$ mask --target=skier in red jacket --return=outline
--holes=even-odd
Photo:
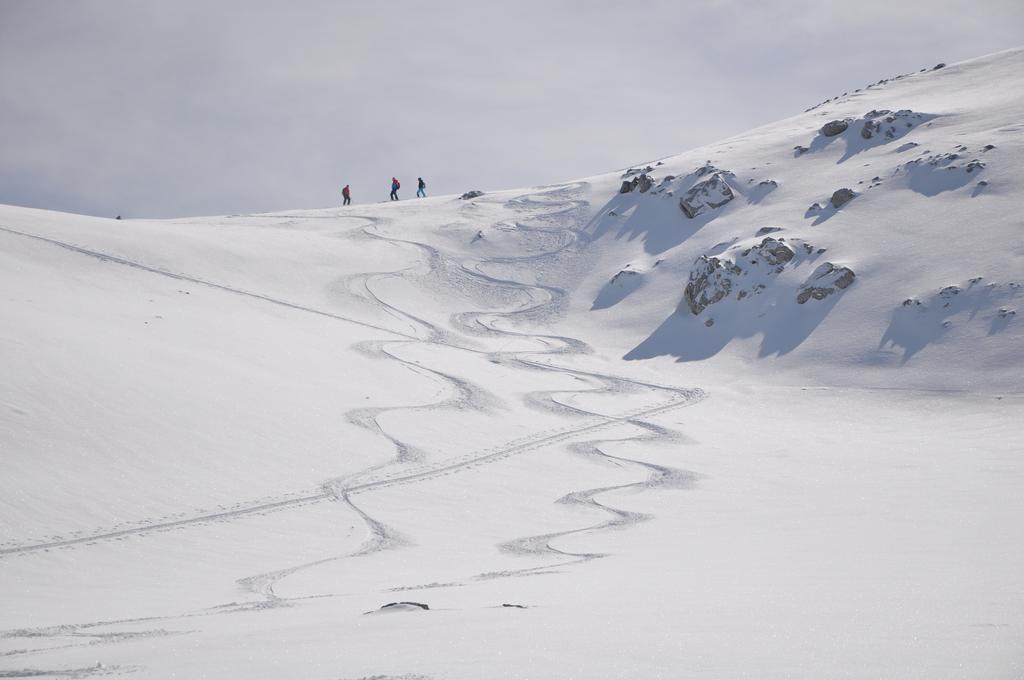
[[[342,189],[343,201],[343,205],[349,205],[351,202],[350,189],[349,185],[344,185],[346,186]]]
[[[398,202],[399,198],[397,193],[401,186],[399,180],[393,176],[391,187],[390,200]]]

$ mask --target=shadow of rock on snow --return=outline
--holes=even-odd
[[[757,357],[780,356],[792,352],[810,336],[830,312],[841,297],[835,296],[799,306],[789,295],[782,299],[772,299],[768,297],[757,310],[752,309],[746,314],[738,313],[716,318],[716,322],[709,328],[702,317],[693,315],[684,309],[675,311],[647,338],[623,357],[627,360],[649,359],[660,356],[672,356],[682,362],[703,360],[716,355],[733,340],[763,335]]]
[[[642,239],[647,254],[659,254],[677,246],[693,236],[707,224],[735,206],[735,198],[742,196],[753,202],[761,200],[778,185],[770,180],[754,187],[743,188],[733,172],[719,169],[708,163],[684,176],[667,175],[660,178],[645,172],[643,182],[635,182],[636,178],[624,181],[622,190],[611,198],[585,228],[594,240],[611,233],[615,238]],[[636,171],[629,170],[622,177],[627,178]]]
[[[948,332],[965,329],[979,321],[989,321],[985,336],[993,336],[1005,330],[1016,318],[1016,310],[1009,305],[1020,298],[1024,290],[1019,282],[982,284],[983,278],[976,277],[961,285],[946,286],[926,299],[909,298],[893,311],[890,323],[881,340],[878,349],[882,350],[889,346],[903,349],[902,364],[906,362],[930,344],[940,341]],[[979,327],[977,335],[982,335]]]
[[[855,279],[854,273],[848,268],[827,263],[817,266],[808,276],[806,267],[814,263],[824,251],[801,239],[763,237],[763,229],[757,236],[737,243],[717,255],[704,254],[693,263],[678,309],[646,339],[623,357],[629,360],[669,355],[683,361],[696,361],[714,356],[734,339],[762,336],[759,357],[787,354],[797,348],[817,328]]]
[[[601,288],[591,307],[591,311],[605,309],[617,304],[644,285],[645,281],[645,272],[634,269],[631,265],[627,265],[612,277],[610,281]]]
[[[983,173],[986,163],[976,159],[969,160],[958,153],[952,152],[920,158],[898,166],[893,176],[905,178],[908,188],[927,197],[932,197],[945,192],[962,188]]]
[[[843,154],[837,163],[841,163],[866,150],[900,139],[919,126],[938,117],[934,114],[920,113],[908,110],[893,111],[885,110],[871,110],[862,117],[831,121],[825,124],[807,147],[798,147],[807,150],[797,152],[797,157],[822,150],[838,140],[843,140],[846,146]]]

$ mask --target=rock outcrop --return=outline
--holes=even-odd
[[[631,180],[623,181],[619,193],[623,194],[632,192],[634,190],[638,189],[640,193],[646,193],[653,185],[653,179],[647,173],[643,173],[636,176]]]
[[[679,308],[681,312],[684,308],[694,315],[699,315],[710,306],[734,297],[737,302],[760,295],[774,285],[787,268],[815,258],[823,251],[800,239],[794,239],[791,244],[782,238],[766,236],[758,240],[748,241],[745,248],[743,242],[735,245],[722,255],[714,256],[707,254],[698,257],[691,268]],[[822,279],[821,286],[837,285],[830,279]],[[849,284],[843,279],[841,288]]]
[[[853,190],[846,188],[842,188],[835,191],[831,197],[830,202],[833,208],[839,209],[858,195]]]
[[[732,277],[742,273],[742,269],[730,260],[702,255],[695,262],[690,272],[688,282],[684,290],[684,301],[692,314],[697,315],[709,306],[725,298],[731,291],[733,284]]]
[[[796,298],[797,304],[805,304],[809,299],[822,300],[839,290],[845,289],[851,285],[855,278],[855,273],[850,268],[838,266],[830,262],[826,262],[815,269],[807,281],[801,286]]]
[[[792,260],[795,254],[793,250],[785,243],[772,237],[766,237],[757,245],[742,251],[742,256],[749,259],[752,264],[758,264],[757,259],[764,260],[768,265],[773,266],[782,265]]]
[[[734,199],[735,195],[726,179],[733,174],[715,169],[712,165],[709,171],[707,166],[697,171],[698,176],[706,175],[710,172],[710,176],[694,184],[679,201],[680,207],[686,216],[691,219],[709,210],[718,209]]]
[[[871,110],[863,116],[864,122],[860,134],[863,139],[868,140],[880,136],[886,141],[895,139],[903,135],[917,124],[924,122],[935,116],[919,113],[905,109],[894,112],[887,110]]]
[[[484,195],[484,192],[477,190],[471,190],[461,195],[460,198],[462,200],[468,200]]]
[[[825,124],[820,130],[821,134],[827,137],[832,137],[840,134],[848,128],[849,124],[848,120],[834,120]]]

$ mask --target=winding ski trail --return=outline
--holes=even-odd
[[[166,270],[82,246],[1,226],[0,231],[42,242],[103,261],[256,299],[264,302],[384,332],[395,339],[360,342],[355,349],[369,356],[397,362],[408,370],[442,385],[449,394],[432,405],[397,405],[353,409],[344,416],[350,422],[392,442],[395,457],[355,474],[324,481],[317,490],[252,502],[212,512],[198,511],[192,516],[56,540],[0,548],[0,557],[72,547],[238,518],[329,501],[344,504],[362,520],[369,535],[357,552],[332,556],[270,572],[237,579],[240,585],[270,602],[281,601],[274,592],[275,583],[308,567],[403,545],[400,535],[365,512],[353,500],[354,496],[399,485],[417,483],[508,458],[524,452],[569,441],[574,452],[583,450],[647,470],[647,479],[623,485],[570,492],[558,502],[590,505],[612,515],[607,521],[565,532],[516,539],[505,544],[506,551],[524,553],[550,553],[554,556],[591,559],[600,555],[561,552],[549,544],[559,537],[617,526],[640,519],[596,501],[596,496],[619,489],[659,485],[689,474],[605,454],[597,446],[601,439],[580,440],[611,427],[629,423],[645,432],[631,441],[665,439],[672,434],[642,420],[698,401],[706,396],[702,390],[659,385],[540,361],[540,356],[587,354],[590,346],[576,338],[518,330],[516,324],[539,324],[557,318],[567,302],[567,291],[555,283],[524,283],[509,276],[487,272],[488,268],[552,270],[552,263],[573,260],[578,242],[587,236],[580,230],[564,226],[569,222],[580,226],[587,203],[574,197],[581,185],[567,185],[512,199],[504,204],[523,217],[515,223],[524,238],[538,237],[555,246],[534,254],[471,260],[454,259],[429,244],[385,234],[386,219],[374,214],[342,214],[332,219],[361,221],[347,232],[355,238],[376,239],[420,252],[417,263],[402,270],[362,273],[345,279],[349,294],[379,308],[408,328],[406,332],[196,276]],[[494,398],[487,389],[441,369],[400,357],[397,349],[407,345],[432,345],[483,356],[492,362],[525,370],[571,375],[587,383],[582,389],[535,391],[525,396],[532,405],[575,420],[572,424],[443,460],[429,461],[429,454],[391,433],[379,421],[383,414],[407,409],[436,410],[487,409]],[[443,328],[394,303],[374,289],[384,280],[437,276],[442,270],[459,284],[476,290],[491,289],[525,301],[504,310],[470,311],[453,314],[449,320],[457,332]],[[646,391],[662,395],[655,404],[618,414],[601,413],[565,403],[566,395],[589,393],[627,394]],[[483,340],[532,341],[543,348],[517,351],[481,349],[467,339],[475,336]]]

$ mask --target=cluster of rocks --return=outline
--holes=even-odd
[[[993,317],[1001,323],[1006,325],[1016,314],[1016,310],[1004,303],[1019,300],[1024,288],[1020,282],[1012,281],[1005,283],[990,282],[981,286],[984,277],[977,276],[970,279],[963,285],[948,285],[934,293],[925,301],[915,297],[904,299],[900,306],[906,308],[908,313],[920,314],[937,322],[941,321],[943,327],[949,327],[953,324],[948,318],[969,309],[968,320],[986,317],[978,312],[984,307],[994,307],[1000,305],[995,311]],[[993,325],[992,329],[999,328]]]
[[[894,112],[890,110],[872,110],[859,119],[845,119],[828,121],[818,132],[825,137],[833,137],[843,133],[852,126],[859,127],[861,139],[870,140],[879,136],[887,140],[893,140],[903,135],[916,125],[935,117],[905,109]]]
[[[779,231],[780,227],[764,227],[757,232],[764,238],[748,247],[735,246],[731,255],[716,256],[702,255],[696,259],[690,271],[680,308],[684,305],[692,315],[699,315],[707,308],[735,294],[735,300],[741,300],[759,294],[766,289],[772,278],[782,273],[790,263],[826,252],[824,248],[815,248],[812,244],[801,241],[787,242],[784,238],[765,235]],[[821,300],[834,292],[848,287],[854,279],[854,272],[848,268],[827,263],[817,268],[797,292],[797,302],[802,304],[811,299]]]
[[[919,165],[926,164],[933,167],[943,167],[949,169],[954,169],[960,167],[959,165],[953,165],[955,161],[965,158],[960,153],[950,152],[951,153],[936,154],[912,160],[898,167],[906,168]],[[970,159],[962,166],[964,171],[970,174],[976,171],[984,169],[986,165],[983,161],[976,159]]]
[[[654,184],[654,180],[646,173],[642,173],[633,177],[633,180],[626,180],[622,182],[619,193],[624,194],[637,190],[641,193],[646,193]]]
[[[908,129],[933,117],[906,109],[894,112],[887,110],[872,110],[863,117],[864,122],[860,132],[861,138],[870,139],[878,135],[890,140],[902,135]]]
[[[484,195],[484,192],[479,190],[471,190],[466,192],[460,196],[460,200],[469,200]]]
[[[864,90],[868,90],[882,86],[892,81],[898,81],[913,75],[913,73],[907,73],[888,78],[882,79],[863,88],[856,88],[853,93],[858,93]],[[842,97],[848,96],[849,92],[845,92],[841,95],[837,95],[805,109],[805,112],[809,112],[831,102],[837,101]],[[935,71],[945,68],[946,64],[940,62],[930,69],[926,68],[919,69],[918,73],[923,73],[930,70]]]
[[[809,299],[822,300],[839,290],[847,289],[855,281],[855,274],[853,270],[844,266],[838,266],[830,262],[826,262],[815,269],[809,278],[799,289],[796,300],[798,304],[805,304]]]

